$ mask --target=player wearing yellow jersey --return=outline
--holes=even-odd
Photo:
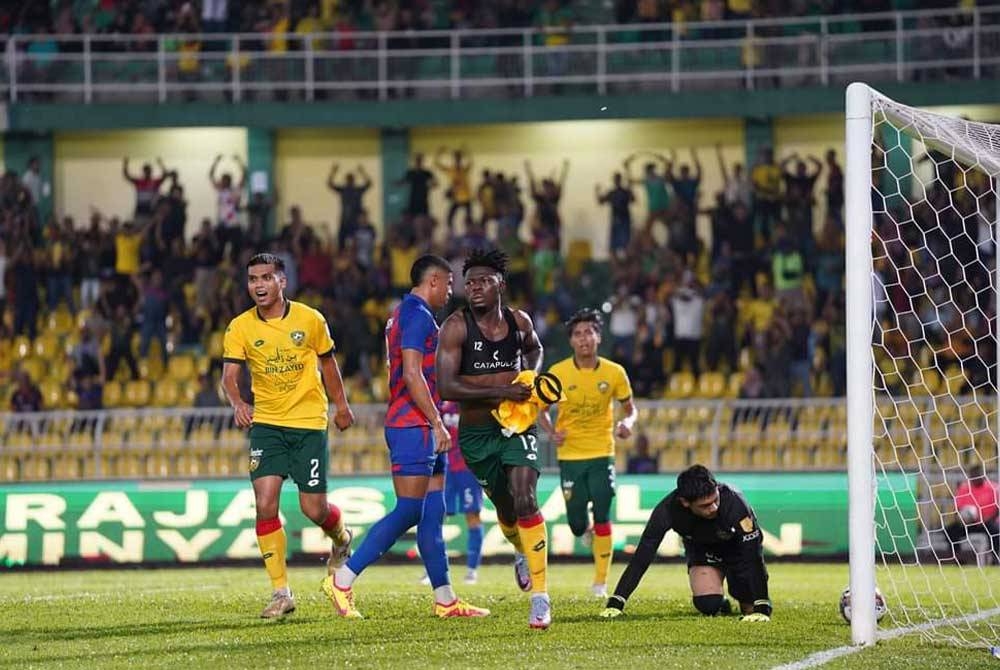
[[[554,427],[547,411],[540,412],[539,424],[557,447],[561,484],[566,503],[568,520],[572,533],[591,546],[595,563],[595,575],[591,591],[596,597],[606,597],[606,585],[613,549],[610,510],[615,491],[615,438],[626,439],[631,436],[637,416],[628,375],[622,366],[598,355],[603,320],[599,312],[584,308],[573,315],[566,324],[573,356],[556,363],[548,370],[562,382],[565,400],[557,405],[557,417]],[[614,401],[621,403],[625,416],[615,424]],[[588,517],[588,505],[592,505],[593,526]]]
[[[328,571],[342,566],[350,555],[351,533],[344,526],[339,509],[327,501],[327,430],[331,399],[335,410],[333,421],[339,430],[346,430],[354,421],[334,354],[335,346],[323,315],[309,306],[284,298],[286,282],[283,260],[267,253],[254,255],[247,264],[248,291],[256,306],[232,319],[224,335],[223,388],[234,410],[236,425],[250,428],[249,471],[256,501],[256,529],[259,547],[273,587],[272,599],[261,614],[262,618],[278,618],[295,610],[295,603],[288,585],[286,562],[286,536],[279,517],[280,490],[284,479],[290,476],[299,488],[299,505],[306,517],[321,527],[332,542]],[[238,380],[242,364],[249,367],[254,403],[252,407],[241,398]]]

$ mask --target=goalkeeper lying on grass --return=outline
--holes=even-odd
[[[731,604],[723,595],[723,580],[727,580],[730,595],[738,601],[743,615],[740,621],[769,622],[772,609],[768,594],[768,576],[762,553],[762,533],[752,509],[741,493],[725,484],[718,484],[709,469],[695,464],[677,477],[677,488],[658,503],[645,527],[637,549],[600,616],[610,618],[621,616],[628,598],[636,588],[653,559],[667,531],[673,529],[683,539],[694,606],[704,615],[731,614]]]

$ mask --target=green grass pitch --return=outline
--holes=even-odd
[[[358,605],[366,620],[342,620],[336,616],[318,588],[324,567],[293,567],[290,576],[299,609],[280,622],[257,618],[270,593],[263,568],[213,568],[24,572],[5,574],[0,582],[0,668],[320,668],[337,667],[390,668],[682,668],[686,670],[769,668],[803,659],[811,653],[849,644],[849,629],[837,611],[838,595],[847,582],[847,566],[777,563],[770,566],[775,615],[770,624],[741,624],[736,617],[707,619],[694,613],[682,564],[654,564],[629,604],[626,617],[608,621],[596,617],[604,603],[589,594],[591,566],[559,564],[549,567],[554,623],[549,631],[531,631],[527,625],[528,597],[515,589],[509,565],[484,566],[478,586],[462,586],[463,567],[451,568],[459,594],[472,602],[492,609],[493,616],[480,620],[438,620],[432,617],[430,589],[417,583],[421,570],[415,565],[375,566],[356,582]],[[932,645],[912,634],[828,663],[825,668],[922,669],[1000,667],[985,650]],[[619,562],[611,570],[615,580],[624,566]]]

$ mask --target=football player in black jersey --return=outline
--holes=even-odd
[[[545,522],[538,505],[536,488],[540,469],[535,425],[520,433],[505,434],[491,412],[504,400],[524,401],[532,396],[532,388],[513,381],[522,370],[541,371],[542,347],[529,316],[524,311],[511,309],[502,304],[507,258],[501,251],[477,251],[469,255],[463,266],[464,285],[469,305],[446,318],[440,331],[436,359],[438,389],[442,400],[454,400],[460,404],[459,446],[468,466],[494,504],[502,532],[515,548],[515,573],[518,585],[524,591],[532,591],[529,627],[543,630],[551,624],[551,610],[547,589],[547,534]]]
[[[723,596],[723,580],[727,582],[730,595],[739,602],[744,622],[765,622],[770,620],[772,609],[768,594],[768,575],[762,552],[762,533],[753,510],[740,492],[724,483],[718,483],[711,472],[703,465],[693,465],[677,477],[677,488],[656,505],[646,525],[635,553],[600,616],[610,618],[622,615],[627,600],[642,579],[667,531],[673,529],[683,539],[694,606],[701,613],[709,616],[731,613],[729,601]]]

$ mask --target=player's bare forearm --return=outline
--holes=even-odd
[[[539,338],[533,327],[533,323],[529,316],[521,310],[517,310],[514,314],[517,323],[523,335],[522,358],[525,369],[533,370],[536,372],[541,372],[543,357],[543,348]]]
[[[329,400],[336,408],[339,412],[349,407],[343,382],[336,359],[333,355],[321,359],[321,367],[324,383]]]
[[[634,402],[633,403],[632,397],[622,401],[622,407],[625,413],[624,417],[621,421],[629,430],[633,429],[638,417],[638,412]]]
[[[223,367],[223,373],[221,383],[224,392],[231,406],[235,407],[242,400],[238,382],[240,370],[239,364],[226,362]]]
[[[432,426],[436,425],[442,421],[439,411],[434,402],[422,370],[423,358],[423,353],[412,349],[404,349],[402,353],[403,367],[403,377],[406,387],[418,408]]]
[[[548,409],[542,409],[538,415],[538,424],[546,435],[551,437],[555,431]]]

